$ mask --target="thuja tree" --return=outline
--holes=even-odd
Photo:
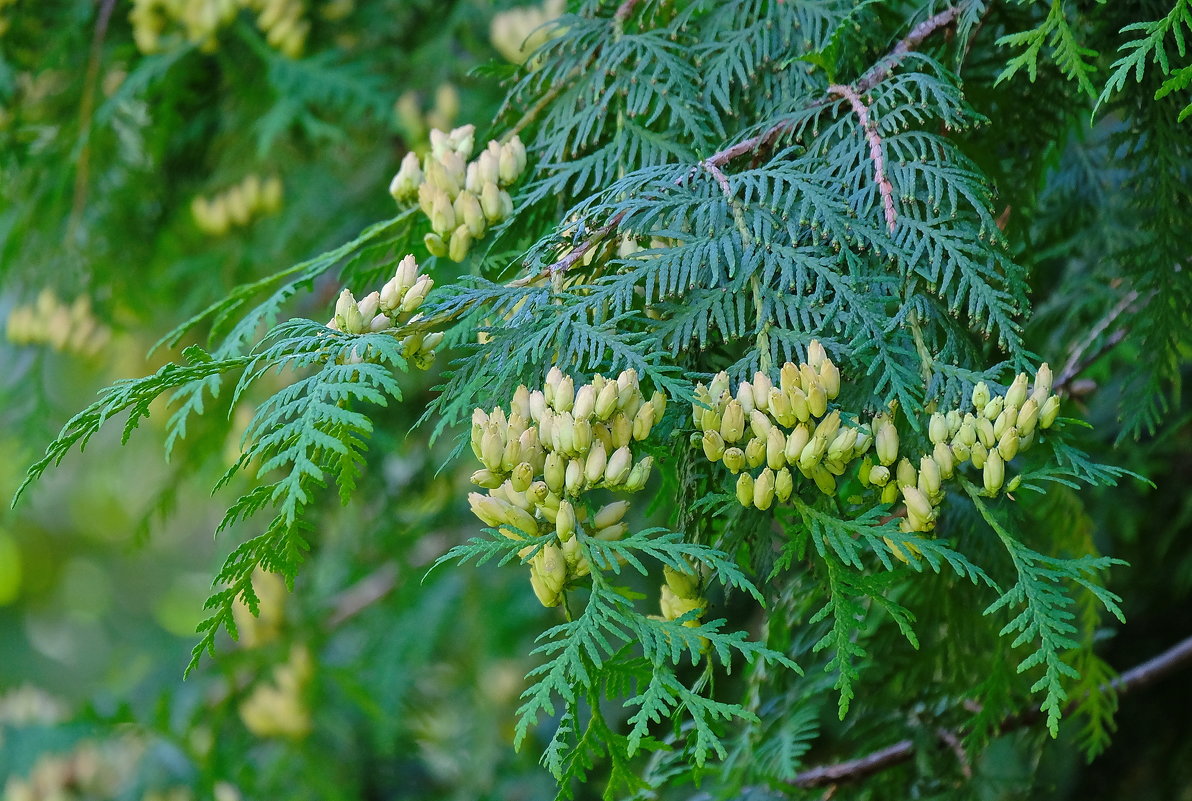
[[[1075,724],[1090,756],[1107,745],[1116,698],[1093,644],[1099,628],[1124,616],[1082,510],[1082,487],[1115,485],[1127,471],[1095,462],[1081,448],[1087,426],[1069,398],[1083,372],[1111,347],[1142,353],[1121,375],[1120,436],[1154,431],[1176,394],[1191,308],[1179,217],[1190,190],[1184,49],[1190,9],[1101,7],[1077,14],[1060,4],[715,2],[577,2],[539,33],[540,45],[517,70],[480,71],[508,88],[495,119],[439,130],[372,189],[393,195],[395,212],[336,249],[239,286],[162,338],[179,356],[147,377],[116,382],[69,422],[29,473],[26,485],[121,414],[126,438],[163,396],[171,405],[166,448],[180,447],[209,410],[252,405],[238,458],[217,486],[241,489],[219,527],[243,533],[218,574],[189,669],[217,650],[221,632],[259,636],[263,625],[242,614],[274,607],[270,573],[292,583],[323,550],[319,522],[332,485],[345,505],[368,504],[378,437],[394,404],[421,403],[419,428],[454,447],[444,466],[471,475],[472,536],[441,547],[434,571],[508,570],[546,610],[512,724],[514,748],[533,749],[565,798],[591,783],[610,797],[650,796],[696,783],[712,795],[776,792],[864,777],[881,794],[881,768],[919,753],[922,792],[974,780],[970,760],[1005,729],[1033,725],[1053,735]],[[240,709],[245,721],[293,719],[311,657],[296,649],[266,695]],[[269,182],[192,207],[199,227],[216,230],[271,204]],[[432,396],[403,397],[424,369],[440,376]],[[841,764],[805,771],[809,749]],[[303,297],[331,280],[333,299]]]

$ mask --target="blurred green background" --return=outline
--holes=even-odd
[[[407,376],[407,403],[384,411],[354,504],[319,503],[317,548],[292,593],[261,580],[267,615],[182,682],[211,578],[247,526],[212,535],[238,486],[210,489],[233,461],[254,397],[207,417],[163,462],[165,408],[159,408],[123,448],[113,428],[47,476],[15,510],[0,511],[0,799],[116,798],[541,799],[555,792],[532,743],[515,755],[511,726],[535,634],[555,620],[526,590],[521,572],[488,567],[427,572],[434,559],[477,528],[464,501],[467,466],[451,459],[451,437],[429,445],[426,428],[413,428],[437,379],[435,371]],[[481,142],[501,119],[501,100],[518,40],[561,8],[550,2],[498,17],[516,3],[473,0],[315,0],[287,3],[202,0],[149,2],[0,0],[0,321],[0,497],[11,498],[27,467],[65,420],[114,379],[148,373],[171,357],[151,347],[165,332],[230,289],[344,242],[394,209],[385,187],[405,152],[426,147],[427,129],[475,121]],[[1102,552],[1131,562],[1111,576],[1130,621],[1103,643],[1108,663],[1124,670],[1192,632],[1192,496],[1183,489],[1192,473],[1192,428],[1186,403],[1157,437],[1112,449],[1115,360],[1146,357],[1120,352],[1096,364],[1086,377],[1102,390],[1077,397],[1079,408],[1105,434],[1098,447],[1156,482],[1157,490],[1137,482],[1100,493],[1091,524]],[[1093,766],[1084,766],[1071,732],[1042,748],[1040,764],[1032,764],[1034,735],[1008,735],[985,755],[978,769],[1003,778],[995,798],[1192,798],[1192,685],[1184,674],[1124,699],[1115,744]],[[217,231],[193,213],[196,197],[213,203],[251,176],[281,181],[281,204]],[[293,314],[323,319],[340,286],[328,282],[294,304]],[[1030,332],[1041,353],[1059,328],[1044,315]]]

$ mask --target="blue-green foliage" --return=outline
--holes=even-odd
[[[991,500],[963,475],[935,533],[903,533],[896,506],[876,503],[849,473],[834,496],[801,487],[782,511],[740,510],[718,468],[691,460],[687,410],[695,382],[724,369],[735,382],[806,357],[811,340],[821,341],[844,374],[838,407],[857,421],[893,409],[907,454],[931,452],[919,431],[929,411],[967,406],[975,382],[1000,384],[1037,361],[1024,335],[1032,288],[1021,233],[1007,233],[987,153],[970,153],[971,138],[991,117],[969,105],[960,77],[985,7],[961,4],[959,48],[931,40],[889,62],[882,55],[935,5],[906,17],[906,4],[741,0],[668,3],[647,0],[637,4],[584,3],[554,24],[557,33],[520,72],[505,108],[530,148],[531,175],[514,190],[516,212],[498,233],[505,251],[475,249],[469,275],[438,288],[407,328],[353,336],[286,313],[292,301],[337,267],[352,288],[392,275],[394,257],[419,250],[426,222],[411,208],[326,254],[235,289],[162,339],[173,348],[193,329],[206,328],[210,340],[145,379],[118,382],[66,425],[21,488],[126,410],[125,438],[163,394],[175,403],[167,449],[188,436],[188,423],[217,404],[256,403],[237,461],[219,484],[249,483],[219,527],[240,529],[264,511],[268,521],[234,548],[218,575],[191,667],[233,622],[235,600],[257,609],[250,576],[258,566],[293,579],[315,542],[310,519],[330,484],[350,503],[381,408],[402,398],[403,335],[444,330],[451,361],[421,420],[435,436],[457,436],[476,407],[506,406],[518,384],[539,385],[552,364],[579,380],[630,368],[671,401],[657,441],[646,442],[679,501],[658,503],[662,523],[612,542],[578,535],[592,578],[568,588],[564,620],[540,633],[514,728],[515,745],[543,739],[543,761],[569,798],[581,782],[602,778],[607,798],[650,793],[684,764],[696,772],[721,760],[724,787],[793,781],[833,699],[840,719],[864,702],[874,676],[903,659],[903,686],[982,744],[1020,702],[1038,706],[1053,736],[1069,703],[1083,707],[1089,752],[1103,748],[1113,714],[1091,638],[1104,610],[1121,620],[1120,598],[1104,587],[1104,572],[1119,561],[1097,554],[1089,536],[1059,538],[1064,509],[1030,510],[1037,493],[1111,485],[1128,473],[1094,463],[1078,446],[1078,427],[1063,420],[1007,471],[1021,477],[1021,490]],[[1171,68],[1163,48],[1169,33],[1182,57],[1188,5],[1182,0],[1164,21],[1121,29],[1145,33],[1117,63],[1100,100],[1154,125],[1146,138],[1115,130],[1133,235],[1105,233],[1147,313],[1125,310],[1153,363],[1137,366],[1128,430],[1153,429],[1167,409],[1163,387],[1178,378],[1192,305],[1188,272],[1164,289],[1186,246],[1174,217],[1188,207],[1188,141],[1179,141],[1172,117],[1115,94],[1151,60],[1165,73],[1157,98],[1187,88],[1188,70]],[[374,79],[322,59],[291,63],[263,53],[278,101],[256,131],[262,148],[293,124],[320,133],[307,107],[333,98],[355,114],[381,113]],[[1043,76],[1047,48],[1061,73],[1092,97],[1095,57],[1056,0],[1039,26],[997,40],[1018,49],[995,82]],[[719,616],[667,620],[644,611],[661,567],[701,570]],[[448,550],[436,563],[523,564],[554,535],[514,540],[490,529]],[[905,659],[906,650],[943,639],[969,649],[966,660]],[[171,65],[163,59],[145,61],[125,86],[134,95]],[[1102,286],[1082,301],[1082,320],[1122,300]],[[960,719],[961,701],[983,695],[976,717]],[[900,734],[912,724],[890,711],[881,724]],[[838,86],[855,87],[869,126]],[[869,733],[867,748],[893,738]],[[876,180],[879,157],[890,191]]]

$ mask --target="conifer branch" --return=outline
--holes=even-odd
[[[894,211],[891,186],[885,178],[884,163],[880,148],[880,138],[874,148],[875,131],[870,138],[867,109],[859,102],[859,96],[872,89],[889,76],[901,61],[930,35],[953,21],[960,12],[960,6],[955,6],[940,12],[915,26],[909,34],[897,43],[893,49],[858,80],[851,90],[864,112],[857,112],[870,140],[872,158],[876,152],[875,165],[888,224],[892,231]],[[793,118],[778,122],[762,133],[736,143],[713,154],[702,162],[702,166],[711,172],[713,168],[719,170],[737,158],[767,148],[794,125]],[[555,275],[567,270],[583,257],[589,249],[618,227],[625,216],[624,212],[615,215],[586,241],[555,262],[536,273],[510,282],[511,287],[527,286],[542,277]],[[845,87],[833,86],[825,96],[811,103],[808,108],[825,107]],[[620,21],[632,11],[638,0],[626,0],[618,9],[613,19]],[[688,176],[682,176],[675,183],[680,183]]]
[[[874,179],[878,186],[882,201],[886,222],[890,232],[894,234],[896,226],[896,213],[893,196],[893,187],[886,174],[881,139],[869,114],[869,109],[850,85],[833,84],[827,88],[830,95],[837,95],[847,100],[856,115],[869,145],[870,158],[874,165],[875,174]]]
[[[811,768],[798,774],[790,783],[804,789],[862,780],[872,775],[909,760],[914,756],[917,746],[913,740],[905,739],[856,759]],[[1101,687],[1102,692],[1111,690],[1123,695],[1150,685],[1161,678],[1192,663],[1192,637],[1191,635],[1159,655],[1136,666]],[[1007,717],[998,728],[1001,734],[1035,723],[1040,717],[1040,711],[1033,708]],[[938,737],[947,746],[957,739],[954,732],[941,732]]]

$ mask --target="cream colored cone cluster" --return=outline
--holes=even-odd
[[[408,152],[390,185],[390,193],[400,204],[416,200],[431,224],[432,232],[425,235],[424,242],[430,254],[459,262],[465,258],[474,241],[483,237],[488,227],[508,217],[513,211],[512,199],[506,188],[516,182],[526,167],[526,149],[518,137],[503,145],[494,140],[473,160],[469,162],[474,146],[474,126],[468,125],[445,133],[435,128],[430,135],[431,150],[420,162],[416,154]]]
[[[693,611],[697,612],[696,616],[686,621],[684,625],[693,628],[699,626],[699,620],[707,606],[707,602],[700,592],[700,578],[693,569],[681,571],[664,564],[664,582],[660,590],[660,608],[663,618],[667,620],[675,620]]]
[[[271,682],[258,684],[239,707],[240,718],[248,730],[259,737],[284,737],[298,740],[309,734],[311,727],[310,712],[303,695],[314,674],[314,664],[308,648],[300,643],[292,647],[288,661],[274,668]]]
[[[304,0],[134,0],[129,14],[134,40],[139,50],[146,54],[161,52],[183,42],[197,45],[205,52],[214,52],[218,47],[218,32],[233,22],[241,10],[247,9],[257,14],[257,24],[270,46],[289,57],[296,58],[301,56],[310,27]]]
[[[327,323],[327,328],[352,334],[374,333],[384,331],[419,320],[420,316],[417,311],[433,287],[434,281],[427,274],[421,274],[413,255],[409,254],[401,260],[394,276],[381,289],[357,300],[350,290],[345,288],[337,300],[334,317]],[[440,332],[408,334],[403,340],[403,354],[419,369],[428,369],[433,362],[436,349],[445,336]]]
[[[665,395],[656,391],[648,401],[641,391],[635,370],[625,370],[615,379],[596,376],[591,383],[578,387],[556,367],[551,369],[542,390],[518,386],[508,413],[500,406],[489,412],[474,410],[470,446],[483,467],[470,480],[489,492],[469,494],[469,505],[479,519],[513,540],[556,534],[530,559],[531,582],[538,599],[546,606],[557,606],[568,582],[589,574],[591,567],[579,544],[584,536],[616,541],[628,533],[623,518],[629,507],[629,501],[610,501],[594,511],[580,497],[594,489],[633,493],[644,488],[653,467],[652,456],[635,457],[634,445],[646,438],[665,412]],[[533,549],[527,545],[523,558]]]
[[[840,389],[840,372],[818,341],[811,342],[808,362],[798,365],[789,362],[782,366],[777,386],[765,373],[757,372],[752,382],[742,381],[733,395],[726,372],[716,375],[708,387],[698,383],[692,411],[694,423],[702,433],[698,441],[709,461],[723,463],[732,473],[737,474],[736,494],[740,504],[766,510],[776,501],[785,503],[796,489],[796,475],[813,482],[825,494],[835,494],[837,477],[844,473],[851,461],[867,452],[873,439],[867,426],[854,426],[844,421],[838,409],[829,411],[829,402],[836,398]]]
[[[929,420],[928,434],[933,446],[932,453],[921,456],[916,464],[904,456],[890,472],[893,458],[874,466],[867,459],[857,474],[864,484],[880,488],[882,502],[893,503],[901,499],[905,504],[905,515],[899,525],[904,532],[929,532],[934,530],[944,495],[943,484],[968,462],[980,472],[984,495],[994,497],[1004,489],[1016,489],[1018,478],[1007,480],[1007,464],[1036,442],[1038,431],[1048,429],[1058,417],[1060,397],[1052,393],[1052,372],[1045,362],[1039,367],[1033,387],[1026,373],[1019,374],[1003,394],[994,394],[983,381],[972,392],[973,411],[962,413],[960,409],[934,413]],[[910,543],[887,540],[896,556],[905,560],[916,550]]]
[[[50,289],[44,289],[33,304],[12,308],[6,323],[6,338],[16,345],[48,345],[56,350],[94,357],[110,342],[111,332],[92,315],[89,298],[81,296],[68,306],[64,303]]]
[[[566,9],[565,0],[546,0],[540,5],[514,7],[494,15],[490,24],[490,40],[496,50],[511,63],[521,65],[541,45],[561,32],[556,28],[542,27],[562,15]]]
[[[141,763],[147,749],[143,739],[131,734],[117,735],[98,739],[83,740],[67,748],[44,753],[30,766],[21,766],[20,759],[8,765],[13,768],[0,788],[0,797],[6,801],[79,801],[128,797],[129,789],[144,768]]]
[[[263,179],[255,174],[251,174],[238,183],[210,197],[196,195],[191,204],[191,212],[197,228],[212,236],[222,236],[234,227],[244,227],[261,217],[276,213],[281,207],[283,188],[280,178],[273,176]]]

